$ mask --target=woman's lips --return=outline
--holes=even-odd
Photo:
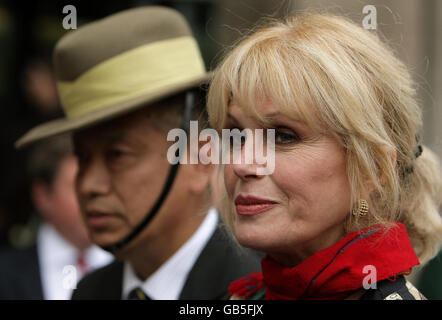
[[[244,196],[240,195],[236,197],[235,202],[236,210],[239,215],[245,215],[249,216],[258,214],[269,210],[276,206],[278,203],[274,201],[266,199],[253,196]]]

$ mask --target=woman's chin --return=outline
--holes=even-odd
[[[272,248],[272,243],[271,239],[268,238],[270,237],[266,237],[261,234],[249,233],[235,233],[235,236],[239,244],[244,247],[254,250],[263,252],[267,252],[268,250]]]

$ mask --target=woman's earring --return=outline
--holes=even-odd
[[[353,208],[352,213],[354,216],[358,216],[360,217],[365,216],[368,212],[369,207],[367,201],[363,199],[362,199],[358,201],[358,206]]]

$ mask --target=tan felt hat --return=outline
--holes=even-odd
[[[28,132],[14,144],[18,148],[47,137],[88,127],[127,113],[190,88],[196,87],[208,81],[211,75],[206,70],[197,43],[184,17],[173,9],[157,6],[150,6],[127,10],[86,25],[62,37],[55,47],[53,57],[58,91],[65,117],[39,125]]]

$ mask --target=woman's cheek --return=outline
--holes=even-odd
[[[228,193],[229,197],[232,197],[234,193],[235,185],[238,178],[235,174],[231,165],[226,164],[224,167],[224,181],[227,193]]]

